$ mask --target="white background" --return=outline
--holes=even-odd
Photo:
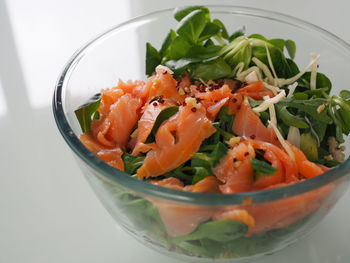
[[[350,43],[349,16],[350,4],[349,0],[287,0],[206,1],[144,0],[99,0],[93,1],[75,0],[30,0],[0,0],[0,263],[26,263],[115,262],[165,262],[174,263],[178,261],[159,255],[133,240],[119,228],[98,201],[74,162],[72,155],[55,127],[50,105],[55,82],[64,64],[74,51],[95,35],[111,27],[132,17],[160,9],[187,4],[229,4],[250,6],[273,10],[289,14],[316,24],[332,32]],[[326,263],[331,262],[350,263],[350,191],[344,197],[313,233],[293,246],[261,261],[272,263],[289,262]]]

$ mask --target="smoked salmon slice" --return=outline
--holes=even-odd
[[[173,237],[192,233],[197,228],[199,224],[206,221],[212,217],[217,208],[215,207],[210,207],[186,204],[162,200],[152,198],[150,200],[157,208],[168,234]],[[218,192],[218,188],[220,181],[213,176],[210,176],[205,178],[193,185],[184,187],[181,181],[176,178],[172,177],[166,179],[155,181],[157,180],[150,180],[151,183],[157,185],[177,190],[193,192]]]
[[[110,110],[108,114],[102,117],[101,120],[94,121],[92,125],[93,127],[93,133],[99,140],[103,144],[114,145],[123,149],[125,149],[126,146],[133,128],[136,124],[139,118],[140,113],[140,109],[142,105],[141,99],[133,97],[131,94],[123,94],[115,103],[110,106]]]
[[[238,112],[234,120],[232,129],[235,134],[241,136],[246,139],[258,140],[271,143],[276,145],[280,145],[273,129],[265,127],[265,126],[261,121],[258,115],[257,116],[247,103],[242,103]]]
[[[253,148],[250,144],[239,143],[230,150],[227,154],[214,169],[214,173],[220,181],[222,181],[224,184],[220,186],[221,192],[227,194],[251,191],[254,179],[253,176],[253,169],[251,163],[251,158],[255,158],[255,152]]]
[[[155,136],[156,142],[152,150],[148,152],[142,166],[137,171],[137,176],[141,178],[159,176],[176,168],[191,158],[192,154],[199,150],[202,141],[214,133],[215,129],[212,124],[207,118],[205,109],[201,106],[199,109],[195,108],[190,105],[181,106],[178,112],[160,126]]]
[[[92,135],[86,133],[79,135],[79,138],[82,142],[89,150],[95,154],[102,160],[109,164],[109,165],[114,167],[120,170],[124,170],[124,163],[121,157],[123,153],[123,151],[119,148],[108,148],[101,144],[95,139],[94,139]]]
[[[145,145],[144,143],[151,132],[151,131],[158,116],[161,111],[166,108],[175,104],[170,101],[171,100],[165,100],[163,99],[159,101],[152,101],[144,107],[144,111],[139,121],[138,120],[137,135],[136,144],[134,149],[133,150],[132,155],[137,155],[141,152],[146,152],[151,149],[149,145]]]

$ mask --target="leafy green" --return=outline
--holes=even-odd
[[[318,147],[317,142],[313,136],[309,133],[305,133],[300,135],[300,148],[306,156],[310,161],[314,161],[318,160]]]
[[[252,158],[251,160],[252,166],[255,171],[260,174],[269,175],[273,175],[277,170],[278,169],[269,164],[265,161],[262,161],[255,158]]]
[[[212,176],[212,174],[209,170],[204,167],[193,167],[194,173],[191,183],[194,184],[198,183],[200,181],[205,178],[209,176]]]
[[[210,22],[208,22],[200,35],[198,41],[204,41],[216,35],[220,32],[221,32],[221,27],[218,25],[214,23]]]
[[[177,36],[168,47],[168,55],[171,59],[176,60],[187,56],[191,48],[191,44],[185,39],[179,36]]]
[[[304,120],[304,119],[296,115],[292,114],[288,111],[287,106],[281,106],[277,105],[277,108],[276,106],[278,116],[285,124],[289,126],[293,126],[299,128],[308,128],[309,126]]]
[[[161,63],[161,57],[159,53],[150,43],[146,43],[146,75],[148,76],[152,75],[152,74],[157,66]]]
[[[229,39],[229,37],[228,32],[224,24],[218,19],[213,19],[212,23],[216,24],[218,27],[219,25],[220,31],[221,29],[220,36],[221,37],[225,39]]]
[[[231,133],[234,119],[234,115],[230,114],[229,113],[229,107],[227,106],[223,106],[220,110],[218,114],[217,120],[218,122],[218,127],[224,131],[227,132]]]
[[[134,156],[127,153],[123,153],[122,158],[122,159],[124,163],[124,172],[126,172],[128,174],[133,175],[140,166],[142,166],[145,157],[141,156]]]
[[[167,51],[169,47],[176,37],[176,35],[175,31],[171,29],[168,34],[164,41],[163,42],[160,51],[159,50],[159,55],[162,57],[166,57],[167,55]]]
[[[210,153],[198,152],[194,154],[191,160],[191,166],[194,167],[203,167],[209,170],[210,171],[216,166],[221,159],[221,158],[225,156],[228,150],[228,148],[222,142],[218,142],[214,147]]]
[[[91,132],[91,124],[92,120],[100,119],[99,118],[99,114],[97,110],[98,109],[100,105],[101,95],[99,92],[92,97],[84,104],[79,107],[75,110],[75,114],[78,120],[81,127],[83,133],[90,132]]]
[[[285,46],[291,59],[294,59],[295,58],[296,50],[296,45],[294,41],[290,40],[286,40],[285,42]]]
[[[175,8],[174,13],[174,18],[178,21],[180,21],[185,17],[192,12],[196,10],[201,10],[207,14],[208,15],[209,15],[209,11],[206,7],[202,6],[181,6],[183,7],[179,7]]]
[[[319,98],[314,98],[316,99],[308,100],[284,99],[279,104],[279,105],[288,107],[289,108],[294,108],[309,115],[313,118],[327,123],[331,123],[332,119],[328,116],[327,111],[323,111],[319,113],[317,110],[321,105],[324,105],[328,103],[327,99]]]
[[[216,58],[218,59],[211,60],[207,62],[198,64],[194,66],[192,74],[193,77],[198,79],[207,80],[214,80],[222,78],[230,74],[232,70],[230,66],[221,58]]]
[[[178,243],[185,241],[193,240],[208,239],[220,242],[228,242],[238,238],[244,235],[247,231],[247,225],[238,221],[232,220],[224,220],[220,221],[210,221],[199,225],[197,229],[192,233],[187,235],[181,236],[176,237],[172,239],[173,242]]]
[[[181,20],[180,21],[177,27],[176,31],[179,36],[185,39],[191,43],[197,43],[201,34],[206,26],[207,20],[208,22],[207,12],[204,11],[200,9],[196,9],[198,10],[193,11]]]
[[[151,131],[145,142],[146,143],[150,143],[154,141],[155,139],[156,131],[157,133],[158,129],[164,121],[168,119],[172,116],[176,114],[178,112],[179,108],[178,106],[173,106],[164,109],[160,112],[155,121]]]
[[[321,90],[328,95],[332,87],[332,83],[331,82],[327,76],[319,72],[317,72],[316,81],[316,88],[317,90]],[[309,90],[310,88],[310,86],[311,72],[306,72],[298,81],[299,84],[298,85],[299,87],[303,87]]]

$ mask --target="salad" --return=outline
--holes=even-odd
[[[350,133],[350,91],[344,90],[338,95],[331,95],[332,84],[328,77],[318,70],[320,55],[310,54],[310,63],[301,69],[294,61],[297,47],[294,41],[277,38],[268,39],[259,34],[246,35],[244,27],[230,34],[220,20],[211,18],[209,10],[201,5],[175,9],[174,18],[179,22],[175,30],[171,28],[159,50],[150,43],[146,43],[146,70],[147,80],[119,81],[116,86],[102,90],[74,112],[82,129],[80,140],[91,151],[108,164],[138,179],[163,187],[190,192],[231,194],[264,190],[287,186],[318,176],[344,161],[344,137]],[[216,208],[204,207],[180,207],[176,204],[150,198],[146,199],[118,189],[114,189],[120,204],[140,228],[151,232],[164,246],[186,254],[213,258],[231,255],[248,255],[273,244],[306,220],[314,212],[318,210],[323,201],[333,191],[331,184],[308,193],[256,206],[248,200],[243,207]]]

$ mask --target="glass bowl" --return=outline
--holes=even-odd
[[[102,203],[118,223],[128,232],[142,243],[160,252],[187,261],[194,262],[201,261],[230,262],[250,260],[279,250],[296,241],[311,230],[331,209],[347,188],[350,176],[350,160],[318,177],[285,187],[262,191],[237,194],[215,194],[182,192],[153,185],[134,178],[106,164],[85,148],[78,138],[81,131],[73,111],[94,94],[105,88],[114,86],[119,78],[125,80],[145,79],[145,43],[149,42],[159,48],[169,28],[175,28],[176,22],[172,15],[172,9],[152,13],[121,24],[100,35],[76,52],[68,62],[59,78],[53,98],[53,109],[58,128],[67,143],[73,152],[84,174]],[[213,17],[220,18],[231,32],[244,25],[248,34],[258,33],[270,38],[293,39],[297,44],[296,62],[300,66],[307,65],[311,51],[321,55],[320,71],[326,74],[333,82],[333,92],[337,93],[348,85],[347,75],[349,71],[350,47],[347,43],[330,33],[314,25],[286,15],[258,9],[233,6],[209,6]],[[211,231],[212,224],[211,215],[221,209],[245,209],[254,217],[257,226],[247,232],[247,226],[238,222],[220,230]],[[186,233],[176,233],[179,226],[188,228]],[[199,221],[201,226],[196,227]]]

